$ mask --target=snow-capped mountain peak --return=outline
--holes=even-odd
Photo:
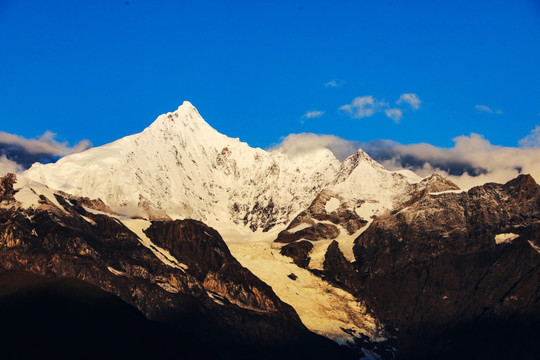
[[[116,211],[130,215],[137,215],[152,218],[194,218],[215,227],[226,235],[230,231],[247,236],[254,231],[282,230],[302,210],[306,208],[322,189],[329,187],[349,198],[369,200],[385,189],[385,205],[393,195],[407,191],[408,182],[400,175],[386,170],[361,150],[341,163],[335,157],[327,148],[293,155],[277,150],[268,152],[219,133],[206,122],[192,104],[186,101],[175,111],[161,115],[142,132],[84,152],[64,157],[54,164],[36,164],[26,172],[26,176],[46,184],[51,188],[90,198],[99,198]]]
[[[180,131],[184,130],[195,131],[205,131],[209,132],[213,131],[217,133],[200,115],[196,108],[188,101],[184,101],[182,105],[180,105],[176,111],[160,115],[150,126],[149,128],[158,128],[162,130]]]

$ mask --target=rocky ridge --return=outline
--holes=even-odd
[[[316,356],[318,348],[322,353],[335,352],[348,356],[347,352],[309,332],[302,324],[294,310],[275,295],[271,288],[238,263],[216,231],[196,220],[158,221],[154,222],[111,215],[80,205],[86,201],[65,197],[29,180],[9,175],[0,180],[0,268],[4,271],[24,271],[52,278],[74,278],[88,282],[118,296],[141,311],[147,318],[171,325],[195,335],[221,352],[224,358],[250,357],[253,351],[264,349],[270,354],[288,356],[290,351],[307,351]]]
[[[354,246],[355,263],[346,262],[336,245],[330,247],[324,263],[325,277],[366,301],[369,307],[401,341],[398,355],[402,358],[451,358],[465,353],[467,357],[500,358],[515,356],[522,358],[533,358],[540,355],[540,347],[531,347],[530,335],[540,333],[540,188],[530,176],[523,175],[505,184],[486,184],[462,193],[453,190],[430,192],[429,186],[414,193],[408,204],[399,211],[379,217],[356,239]]]

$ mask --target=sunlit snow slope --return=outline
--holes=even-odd
[[[196,109],[188,102],[184,102],[176,111],[161,115],[141,133],[125,137],[109,144],[65,157],[53,164],[34,164],[25,175],[50,187],[76,195],[99,198],[116,211],[128,215],[136,215],[152,218],[191,218],[200,220],[222,232],[225,238],[244,238],[250,234],[283,229],[299,211],[305,208],[323,188],[330,188],[348,198],[360,199],[370,204],[370,212],[389,208],[396,198],[407,191],[411,180],[400,174],[386,170],[360,150],[341,164],[327,148],[297,155],[286,154],[279,150],[268,152],[219,133],[204,121]],[[360,214],[365,209],[357,209]]]

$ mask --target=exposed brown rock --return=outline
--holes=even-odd
[[[483,324],[499,324],[490,332],[496,339],[502,332],[505,323],[514,331],[520,322],[507,323],[512,320],[527,318],[529,323],[524,329],[540,329],[540,255],[535,247],[540,241],[540,188],[529,175],[523,175],[503,185],[489,183],[462,193],[447,193],[432,195],[425,189],[420,190],[423,194],[397,213],[376,218],[368,229],[357,238],[353,249],[356,258],[355,271],[335,253],[336,247],[330,248],[325,267],[327,277],[363,299],[379,318],[398,334],[402,342],[401,357],[438,357],[451,351],[452,347],[469,346],[464,344],[480,329],[487,331]],[[512,233],[520,236],[515,239],[497,244],[494,236],[504,233]],[[510,331],[508,341],[517,341]],[[470,332],[460,333],[457,329],[466,329]]]
[[[314,225],[295,232],[290,232],[286,230],[279,233],[276,242],[287,243],[293,242],[298,240],[303,239],[314,241],[328,239],[334,239],[339,236],[340,232],[338,228],[334,224],[320,223],[313,224]]]
[[[424,179],[418,183],[413,185],[410,198],[401,204],[396,205],[396,212],[420,200],[431,193],[437,193],[446,191],[457,190],[461,189],[454,183],[448,179],[437,173],[433,173],[432,175]]]
[[[325,259],[323,263],[325,278],[336,284],[353,292],[357,292],[360,286],[359,280],[357,276],[355,266],[345,258],[340,249],[337,241],[333,241],[329,246],[325,255]]]
[[[6,200],[13,200],[13,196],[15,192],[13,188],[14,185],[16,181],[16,175],[12,173],[8,173],[8,174],[1,178],[0,185],[0,198]]]
[[[296,265],[303,268],[307,268],[309,264],[310,260],[309,254],[313,248],[313,244],[308,241],[300,241],[296,242],[293,242],[286,245],[281,248],[280,253],[285,256],[291,257]]]
[[[339,236],[340,231],[336,225],[340,225],[346,230],[348,234],[352,234],[367,224],[367,221],[363,219],[354,212],[354,208],[361,204],[353,204],[342,197],[328,190],[324,190],[320,192],[307,209],[296,216],[286,229],[279,233],[276,242],[288,243],[302,239],[314,241],[321,240],[329,240],[334,239]],[[336,210],[329,213],[326,210],[326,203],[333,198],[337,199],[341,202]],[[298,225],[309,225],[300,230],[294,231]]]

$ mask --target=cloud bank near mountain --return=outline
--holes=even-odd
[[[390,140],[378,140],[367,142],[360,142],[347,140],[331,135],[318,135],[309,133],[297,134],[292,134],[283,139],[282,143],[276,147],[287,153],[303,152],[322,147],[330,149],[338,159],[342,160],[360,148],[366,152],[374,159],[390,170],[408,169],[422,176],[427,176],[434,172],[438,172],[448,177],[462,188],[465,189],[488,182],[505,182],[523,173],[530,174],[540,182],[540,145],[534,141],[538,132],[535,128],[524,140],[520,142],[521,147],[508,147],[495,145],[481,135],[473,133],[453,138],[454,146],[449,148],[437,147],[427,143],[412,144],[406,145]]]
[[[30,167],[33,163],[37,162],[46,163],[54,161],[63,156],[83,151],[91,147],[91,143],[87,140],[83,140],[71,147],[67,142],[61,142],[56,139],[56,134],[48,131],[36,139],[28,139],[21,136],[0,131],[0,177],[9,172],[19,172]]]

